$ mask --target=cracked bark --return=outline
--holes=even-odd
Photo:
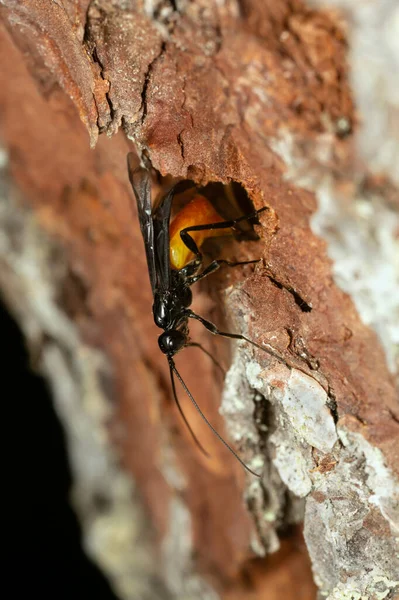
[[[68,434],[75,477],[74,501],[85,528],[87,548],[103,568],[121,598],[315,598],[307,551],[322,598],[395,598],[398,593],[397,533],[398,477],[397,323],[398,319],[397,281],[398,183],[394,157],[398,155],[398,134],[386,125],[398,116],[394,43],[395,5],[366,14],[348,4],[348,14],[298,1],[185,2],[4,0],[1,7],[2,84],[0,88],[2,144],[2,223],[0,283],[2,294],[23,329],[38,368],[47,377]],[[192,336],[230,367],[224,384],[208,358],[191,347],[177,357],[178,366],[209,419],[228,436],[251,467],[264,470],[261,483],[248,478],[186,406],[187,416],[213,460],[207,461],[193,446],[171,402],[167,365],[157,348],[142,242],[136,218],[132,216],[124,156],[132,147],[163,176],[193,179],[197,184],[239,182],[257,207],[270,207],[261,219],[260,241],[225,245],[226,256],[242,259],[263,258],[263,265],[225,272],[199,286],[195,311],[250,338],[266,351],[246,345],[230,346],[191,324]],[[382,100],[377,82],[378,78],[387,81]],[[360,120],[354,110],[353,96],[362,112]],[[348,60],[353,66],[351,87],[348,80]],[[300,533],[303,520],[307,552]],[[367,55],[368,73],[361,71]]]

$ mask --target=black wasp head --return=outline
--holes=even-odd
[[[160,348],[163,353],[169,356],[173,356],[174,355],[185,346],[187,340],[185,334],[178,330],[173,329],[164,332],[160,335],[158,339],[158,343]]]

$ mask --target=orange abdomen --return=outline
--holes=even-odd
[[[194,257],[193,253],[189,250],[180,237],[180,231],[188,227],[198,225],[203,225],[222,222],[224,220],[216,211],[210,202],[203,196],[197,195],[179,212],[170,224],[170,262],[173,269],[180,270],[190,262]],[[207,238],[226,235],[230,230],[230,228],[223,228],[223,229],[196,231],[189,232],[190,236],[192,237],[199,248]]]

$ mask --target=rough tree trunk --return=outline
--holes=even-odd
[[[86,546],[122,599],[156,598],[315,599],[309,563],[322,598],[398,598],[399,407],[394,377],[398,353],[398,222],[399,92],[398,9],[396,1],[308,4],[295,0],[2,0],[0,113],[2,143],[0,269],[1,293],[25,334],[35,366],[48,380],[67,434],[74,475],[73,501],[84,528]],[[186,414],[213,459],[206,460],[193,445],[171,401],[166,361],[158,350],[143,248],[137,220],[131,212],[125,155],[133,148],[163,175],[192,179],[197,183],[239,181],[256,207],[269,206],[259,231],[261,242],[229,247],[236,256],[263,257],[262,265],[224,274],[199,288],[195,305],[202,314],[248,336],[280,357],[244,344],[231,345],[192,326],[192,335],[230,366],[224,385],[208,358],[192,347],[177,357],[178,368],[209,419],[232,440],[246,463],[264,472],[261,482],[247,476],[185,402]]]

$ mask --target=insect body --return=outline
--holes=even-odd
[[[184,209],[179,212],[170,224],[170,264],[173,269],[179,270],[185,267],[195,256],[181,239],[180,232],[195,225],[206,225],[210,223],[218,223],[223,222],[222,218],[216,211],[210,202],[203,196],[197,194]],[[199,249],[205,240],[210,237],[221,235],[226,235],[226,229],[216,229],[212,230],[202,230],[189,232],[191,236]]]
[[[222,332],[212,323],[191,310],[192,297],[191,286],[223,266],[233,266],[255,263],[259,261],[232,262],[224,260],[214,260],[203,268],[203,258],[199,248],[206,237],[226,233],[240,221],[255,219],[262,210],[235,220],[223,221],[206,199],[202,197],[195,198],[170,226],[171,207],[174,195],[186,188],[188,182],[181,182],[169,191],[153,209],[151,201],[151,185],[148,170],[140,168],[134,169],[134,154],[128,154],[129,178],[136,198],[140,225],[145,247],[149,274],[153,295],[153,314],[156,325],[163,330],[158,339],[158,344],[168,361],[173,393],[178,408],[194,440],[204,454],[208,455],[194,434],[181,408],[176,391],[174,377],[175,375],[202,418],[218,438],[247,470],[256,476],[260,476],[248,467],[220,435],[206,418],[177,370],[173,357],[183,348],[189,346],[198,346],[214,360],[210,354],[198,344],[189,342],[189,319],[196,319],[213,334],[235,339],[241,339],[252,342],[240,334]]]

